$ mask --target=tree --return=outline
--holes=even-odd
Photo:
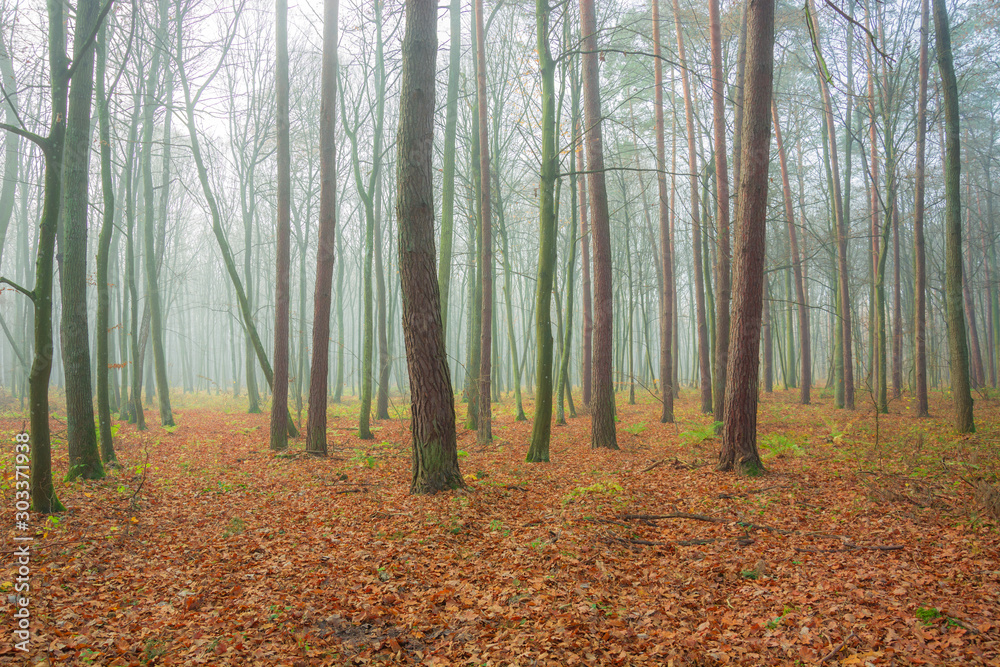
[[[306,437],[306,451],[320,455],[327,454],[326,427],[327,389],[329,362],[329,340],[332,282],[337,231],[336,182],[336,120],[337,70],[338,0],[325,0],[321,84],[320,134],[321,184],[316,276],[312,338],[312,355]],[[344,297],[338,292],[338,301]],[[340,318],[341,332],[344,324]],[[342,373],[342,364],[337,373]]]
[[[747,46],[744,85],[744,108],[741,155],[741,176],[737,207],[734,256],[733,305],[730,329],[730,354],[727,370],[725,411],[723,417],[723,437],[718,469],[725,471],[735,470],[744,475],[760,475],[763,471],[756,440],[760,336],[763,293],[767,204],[770,149],[774,35],[774,0],[757,0],[747,5]]]
[[[713,409],[712,403],[713,389],[711,379],[710,346],[706,316],[703,261],[702,252],[702,235],[698,196],[697,138],[695,134],[694,103],[691,90],[685,53],[681,20],[678,0],[673,0],[673,4],[678,50],[678,59],[681,70],[682,88],[684,96],[686,125],[688,142],[688,157],[690,176],[690,202],[692,226],[694,274],[697,327],[698,355],[701,386],[701,409],[703,413],[711,413]]]
[[[159,0],[159,16],[153,48],[151,63],[144,96],[143,141],[143,195],[144,209],[142,238],[143,242],[145,284],[149,310],[155,376],[161,422],[163,426],[174,426],[169,396],[163,335],[164,328],[157,272],[159,267],[155,250],[154,197],[152,162],[152,149],[156,107],[160,104],[158,93],[162,52],[167,41],[168,23],[168,0]],[[167,109],[164,124],[164,133],[169,133],[172,102],[169,98],[173,90],[171,69],[165,62]],[[164,164],[169,164],[170,136],[165,136],[164,149],[165,153]],[[169,181],[165,170],[160,197],[166,197]],[[177,33],[181,33],[180,19],[178,15]]]
[[[929,417],[927,386],[926,320],[926,259],[924,235],[926,118],[928,71],[929,0],[921,0],[921,24],[918,95],[917,103],[915,173],[914,194],[914,274],[914,359],[915,391],[917,402],[917,417]]]
[[[555,183],[557,175],[557,154],[555,120],[555,86],[554,79],[555,65],[549,45],[549,33],[550,9],[547,0],[536,0],[536,39],[542,87],[542,146],[539,191],[539,252],[536,290],[536,400],[531,442],[527,455],[527,462],[548,462],[551,427],[553,382],[553,342],[550,315],[556,260],[557,226],[555,210]]]
[[[718,293],[716,304],[716,322],[714,383],[713,402],[716,414],[724,414],[725,387],[729,340],[726,333],[729,329],[730,311],[730,271],[729,184],[726,141],[726,123],[723,88],[725,83],[723,73],[719,0],[709,0],[714,143],[717,192],[716,234],[717,238],[716,285]]]
[[[814,47],[825,129],[827,136],[830,183],[832,187],[835,230],[837,241],[838,313],[841,327],[840,334],[842,353],[844,396],[844,408],[853,411],[855,407],[854,388],[850,293],[848,278],[848,225],[846,217],[850,213],[849,196],[842,196],[835,125],[832,104],[825,74],[825,68],[821,60],[819,43],[820,38],[817,18],[813,0],[808,0],[810,27],[815,42]],[[850,95],[847,115],[848,123],[846,137],[847,149],[845,188],[850,186],[850,148],[853,140],[850,128]]]
[[[67,428],[67,445],[69,456],[69,471],[66,479],[99,479],[104,477],[96,436],[92,395],[87,306],[87,226],[91,121],[91,103],[93,92],[95,56],[92,46],[99,23],[100,3],[96,0],[81,0],[77,8],[77,26],[74,36],[75,69],[70,86],[66,130],[62,161],[62,197],[59,235],[59,262],[62,304],[62,319],[60,327],[66,388]]]
[[[674,391],[672,354],[677,350],[672,350],[673,334],[673,261],[671,249],[670,218],[670,203],[666,180],[665,135],[663,101],[663,78],[661,52],[659,0],[652,0],[652,28],[654,59],[654,97],[659,224],[659,239],[662,268],[659,295],[660,316],[659,321],[660,336],[659,365],[662,407],[660,421],[664,423],[672,423],[674,419],[673,407]]]
[[[277,187],[276,256],[274,347],[274,377],[270,429],[270,449],[280,451],[287,448],[289,348],[290,264],[290,227],[291,193],[289,119],[289,74],[287,32],[287,0],[276,0],[276,63],[275,68],[276,96]]]
[[[493,263],[492,242],[490,155],[488,135],[488,116],[486,86],[486,63],[483,0],[474,0],[478,57],[476,61],[477,95],[477,108],[479,121],[480,201],[480,278],[481,282],[480,353],[478,404],[477,442],[481,445],[492,444],[491,360]]]
[[[592,214],[591,219],[594,247],[594,319],[593,392],[590,408],[592,419],[591,440],[593,448],[618,449],[615,426],[615,397],[612,373],[613,351],[613,296],[611,254],[610,225],[603,153],[601,103],[597,40],[597,27],[594,0],[580,0],[581,29],[583,46],[582,65],[586,147],[589,172],[588,182]]]
[[[799,335],[801,357],[800,382],[800,403],[807,406],[810,402],[811,376],[811,346],[808,309],[802,263],[795,226],[795,220],[786,154],[782,141],[777,106],[772,99],[772,113],[776,145],[781,169],[783,195],[786,221],[788,230],[798,314]]]
[[[975,431],[969,374],[969,356],[962,299],[962,281],[963,271],[960,186],[961,166],[959,112],[957,81],[953,63],[948,15],[945,0],[933,0],[933,12],[936,36],[937,58],[941,77],[945,132],[945,245],[946,277],[945,290],[948,326],[951,386],[955,412],[955,430],[960,433],[971,433]]]
[[[433,119],[435,107],[435,64],[437,48],[437,0],[407,0],[405,6],[405,30],[402,43],[402,65],[399,122],[397,137],[397,183],[396,212],[398,224],[399,267],[402,286],[403,327],[411,392],[412,472],[410,493],[430,493],[464,486],[458,467],[454,401],[445,348],[435,261],[433,182]]]
[[[44,158],[44,190],[41,217],[37,241],[34,288],[29,290],[7,278],[0,278],[0,284],[7,284],[30,299],[34,308],[34,354],[29,375],[29,393],[31,436],[31,460],[30,485],[32,509],[43,514],[64,511],[64,507],[56,496],[51,473],[51,436],[49,426],[49,382],[51,375],[53,354],[52,325],[52,299],[53,263],[62,191],[63,150],[66,136],[69,84],[77,68],[91,49],[98,26],[112,5],[107,4],[101,14],[90,25],[90,33],[85,33],[86,23],[80,22],[74,40],[74,58],[71,62],[66,53],[64,5],[58,2],[49,2],[47,6],[50,103],[50,117],[49,134],[44,137],[29,131],[22,125],[0,124],[0,128],[29,140],[38,146]],[[84,11],[80,19],[87,18]]]
[[[115,195],[112,164],[112,149],[110,131],[111,121],[108,107],[112,92],[106,90],[106,75],[108,30],[106,23],[101,26],[97,42],[96,81],[96,99],[98,108],[100,147],[100,164],[103,200],[103,217],[100,230],[96,263],[97,310],[95,323],[96,333],[96,383],[101,457],[106,465],[115,465],[116,459],[112,436],[112,423],[109,390],[109,313],[110,301],[108,271],[108,263],[114,226],[115,208]],[[135,115],[133,121],[139,118]]]
[[[443,157],[443,174],[441,236],[438,278],[442,312],[442,325],[446,334],[447,330],[454,227],[454,212],[456,165],[456,148],[459,90],[461,70],[461,0],[450,0],[450,26],[449,67]]]

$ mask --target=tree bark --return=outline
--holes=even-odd
[[[698,351],[701,391],[701,411],[707,414],[713,412],[710,349],[705,305],[704,276],[698,194],[697,137],[695,136],[694,107],[689,79],[683,39],[682,25],[678,0],[673,0],[673,6],[678,49],[678,59],[681,70],[682,86],[685,104],[685,112],[688,146],[688,158],[690,177],[690,201],[692,225],[694,273],[697,328]]]
[[[490,149],[488,137],[488,117],[486,83],[486,67],[483,0],[474,0],[478,57],[476,61],[477,99],[479,128],[480,226],[480,269],[481,291],[480,342],[480,363],[478,381],[478,405],[477,444],[482,445],[492,444],[491,356],[492,344],[492,299],[493,271],[490,160]]]
[[[115,197],[112,167],[109,102],[105,84],[107,53],[107,25],[103,24],[97,41],[96,84],[96,97],[99,117],[100,161],[103,202],[103,215],[98,243],[96,262],[97,311],[95,324],[96,334],[96,382],[101,458],[106,465],[115,465],[116,458],[112,436],[112,423],[109,384],[109,321],[110,291],[108,268],[115,213]]]
[[[412,466],[411,493],[430,493],[464,486],[458,466],[455,425],[454,399],[445,349],[435,257],[432,159],[435,100],[435,61],[437,49],[437,0],[407,0],[402,52],[401,94],[397,138],[397,207],[399,264],[402,287],[404,340],[406,347],[411,394]]]
[[[772,100],[772,113],[776,146],[779,157],[782,179],[785,212],[792,258],[792,263],[797,304],[800,339],[801,364],[800,377],[800,403],[807,406],[810,402],[811,378],[811,345],[809,327],[809,319],[804,278],[802,268],[802,257],[800,253],[795,226],[795,218],[786,155],[781,136],[777,104]]]
[[[62,161],[62,197],[58,256],[62,303],[62,319],[60,325],[64,371],[66,384],[67,440],[69,459],[68,481],[78,478],[99,479],[104,477],[96,436],[92,395],[87,306],[87,228],[91,118],[91,103],[94,79],[94,50],[85,46],[92,32],[96,30],[100,7],[98,0],[81,0],[78,4],[74,38],[75,68],[70,86],[66,130]]]
[[[945,0],[933,0],[933,13],[936,33],[937,57],[942,83],[942,93],[945,116],[945,241],[946,279],[945,290],[948,327],[951,387],[955,411],[955,430],[959,433],[971,433],[975,431],[969,375],[969,356],[965,320],[962,303],[962,239],[960,189],[961,164],[958,90],[952,55],[949,22]]]
[[[583,87],[589,191],[592,210],[592,223],[594,242],[594,317],[593,392],[590,407],[592,418],[592,448],[618,449],[615,426],[615,396],[612,373],[613,337],[613,299],[610,224],[604,165],[599,70],[597,46],[597,29],[594,0],[580,0],[580,6],[583,52],[582,59]]]
[[[442,218],[441,223],[440,255],[438,269],[438,279],[442,311],[442,325],[446,335],[447,331],[454,227],[454,210],[456,167],[456,147],[459,91],[461,71],[461,0],[450,0],[450,29],[449,66],[443,158]]]
[[[287,450],[289,348],[290,274],[290,221],[291,199],[288,48],[287,37],[287,0],[276,0],[276,52],[275,75],[276,103],[276,143],[277,181],[275,308],[274,335],[274,376],[270,426],[270,447],[272,451]]]
[[[717,240],[716,287],[717,291],[714,384],[713,401],[716,414],[724,414],[725,389],[729,342],[727,333],[729,329],[731,288],[730,281],[730,235],[729,184],[726,139],[726,124],[723,89],[725,81],[723,72],[719,0],[709,0],[710,32],[712,59],[713,120],[715,151],[715,167],[717,186],[716,236]]]
[[[756,443],[760,337],[765,255],[766,217],[770,148],[774,35],[774,0],[756,0],[747,6],[748,35],[746,56],[741,180],[737,206],[734,267],[733,315],[729,332],[731,353],[727,369],[726,397],[722,443],[718,466],[720,470],[735,470],[746,475],[760,475],[763,470]]]
[[[542,109],[542,150],[539,195],[539,253],[536,292],[536,392],[535,411],[531,442],[527,455],[527,462],[548,462],[551,427],[553,383],[553,341],[551,325],[551,304],[556,261],[557,229],[554,193],[558,167],[555,125],[555,103],[554,64],[549,45],[549,31],[550,9],[547,0],[536,0],[536,42],[541,77]]]
[[[662,405],[660,419],[661,423],[674,423],[674,373],[672,356],[676,351],[672,349],[674,318],[673,260],[670,239],[670,203],[666,180],[665,138],[660,26],[659,0],[651,0],[654,59],[654,109],[655,117],[659,236],[661,263],[661,282],[659,286],[659,329],[660,333],[659,366]]]

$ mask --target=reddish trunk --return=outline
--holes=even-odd
[[[737,208],[734,256],[733,307],[730,334],[732,349],[727,370],[726,403],[719,470],[737,470],[743,474],[756,475],[764,472],[756,442],[760,339],[764,274],[769,152],[770,148],[774,34],[774,0],[756,0],[747,6],[748,38],[746,60],[741,180]]]
[[[615,428],[615,399],[612,372],[613,340],[613,300],[609,211],[605,180],[601,120],[596,18],[593,0],[580,0],[580,7],[583,48],[582,64],[587,157],[590,174],[588,181],[592,214],[592,226],[594,241],[594,318],[593,393],[590,408],[592,419],[592,447],[618,449]]]
[[[321,87],[320,134],[320,203],[312,342],[312,355],[306,440],[306,452],[323,455],[327,454],[326,431],[327,385],[328,379],[331,299],[336,240],[336,109],[338,0],[325,0]]]
[[[772,114],[776,146],[779,156],[781,171],[785,212],[791,250],[798,314],[800,338],[801,367],[800,386],[800,402],[804,405],[810,404],[811,374],[811,358],[809,324],[809,319],[802,266],[802,255],[800,255],[795,226],[795,220],[786,155],[782,141],[777,106],[772,99]]]

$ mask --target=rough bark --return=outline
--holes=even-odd
[[[742,474],[757,475],[764,471],[757,448],[756,436],[761,318],[764,274],[768,172],[770,149],[774,35],[774,0],[756,0],[747,6],[747,51],[746,58],[741,181],[737,207],[734,255],[733,308],[730,330],[731,353],[727,369],[726,397],[722,445],[719,458],[719,470],[736,470]]]
[[[411,493],[431,493],[463,486],[457,455],[454,402],[445,348],[435,261],[433,185],[433,118],[435,106],[435,62],[437,47],[437,0],[407,0],[402,52],[401,94],[397,138],[397,194],[398,246],[403,305],[403,325],[411,392],[412,467]]]
[[[589,193],[592,211],[592,229],[594,245],[594,317],[593,390],[590,406],[592,418],[592,447],[618,449],[615,426],[615,397],[612,373],[613,337],[613,301],[610,224],[604,165],[597,43],[597,30],[594,0],[580,0],[580,8],[583,51],[582,60],[583,88]]]
[[[74,37],[75,69],[70,86],[66,130],[62,161],[62,197],[58,256],[62,303],[62,319],[60,325],[63,364],[66,387],[67,445],[69,457],[68,481],[76,478],[99,479],[104,477],[96,435],[92,395],[87,304],[87,232],[91,114],[95,59],[93,49],[84,47],[97,25],[100,8],[99,0],[81,0],[77,7],[77,19]]]

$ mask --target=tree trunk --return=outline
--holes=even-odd
[[[276,46],[275,80],[276,100],[276,144],[277,182],[275,306],[274,337],[274,376],[270,426],[270,447],[273,452],[287,449],[289,348],[290,274],[290,230],[291,186],[289,108],[289,71],[287,33],[287,0],[276,0],[276,20],[275,24]]]
[[[577,130],[578,134],[576,147],[580,209],[581,269],[582,331],[581,356],[581,400],[583,410],[589,412],[592,395],[593,355],[593,307],[591,273],[590,232],[588,218],[588,179],[586,170],[585,147],[583,121]]]
[[[764,472],[757,448],[756,435],[761,317],[764,274],[769,152],[770,147],[774,35],[774,0],[756,0],[747,6],[748,34],[745,75],[745,88],[741,159],[742,169],[737,208],[734,265],[733,315],[730,328],[731,355],[729,359],[722,445],[719,458],[719,470],[734,470],[752,476]]]
[[[947,9],[944,0],[933,0],[933,11],[936,34],[937,56],[942,82],[942,92],[945,117],[945,221],[946,299],[949,343],[951,387],[955,410],[955,430],[960,433],[971,433],[975,431],[969,376],[969,356],[965,321],[962,304],[962,244],[960,182],[961,165],[958,90],[953,62]]]
[[[490,148],[488,138],[488,116],[486,86],[486,65],[483,5],[483,0],[474,0],[478,58],[476,60],[477,100],[479,127],[480,228],[480,272],[481,288],[480,345],[478,403],[477,444],[483,445],[492,444],[491,415],[492,403],[491,398],[492,300],[493,271],[490,160]]]
[[[597,46],[597,30],[594,0],[580,0],[583,53],[582,57],[583,89],[586,135],[587,161],[590,174],[588,181],[592,214],[592,223],[594,243],[594,314],[593,393],[590,408],[592,419],[592,448],[618,449],[615,426],[615,396],[612,373],[613,335],[613,298],[610,223],[604,168],[599,70]]]
[[[323,0],[323,59],[320,77],[320,103],[319,122],[320,164],[319,227],[317,231],[316,264],[316,284],[313,293],[312,361],[309,372],[309,415],[306,419],[306,451],[320,456],[327,455],[326,430],[327,385],[330,362],[330,304],[332,295],[333,269],[339,237],[337,227],[337,21],[339,0]],[[343,383],[343,355],[344,345],[343,288],[344,263],[342,258],[337,267],[337,307],[338,363],[334,402],[339,402]]]
[[[116,458],[112,436],[112,424],[109,385],[109,325],[110,287],[108,276],[108,267],[112,236],[114,230],[115,200],[112,166],[110,127],[109,100],[105,84],[107,53],[107,25],[103,24],[96,45],[97,52],[96,73],[96,97],[99,117],[100,159],[103,202],[103,216],[99,238],[96,265],[97,310],[95,326],[97,343],[96,348],[97,395],[101,458],[106,465],[116,465]]]
[[[663,98],[663,80],[661,50],[659,0],[652,0],[653,47],[654,51],[654,109],[655,117],[659,236],[661,263],[661,282],[659,286],[659,329],[660,333],[659,366],[662,405],[660,419],[661,423],[674,423],[673,401],[675,393],[674,371],[672,356],[677,353],[673,348],[674,291],[673,260],[670,239],[670,203],[666,180],[665,138]]]
[[[832,173],[832,183],[837,243],[838,280],[844,377],[844,408],[851,410],[855,409],[853,366],[851,316],[848,277],[848,227],[845,217],[845,206],[841,191],[838,155],[832,103],[823,70],[819,62],[817,52],[817,74],[823,106],[824,120],[828,133],[830,166]],[[819,30],[813,0],[809,0],[810,15],[816,40],[819,41]],[[849,131],[846,138],[850,146],[851,136]],[[850,161],[848,152],[848,166]]]
[[[718,297],[716,301],[716,323],[714,385],[713,400],[716,414],[724,415],[725,386],[729,344],[728,335],[730,315],[730,235],[729,184],[726,141],[726,121],[724,103],[724,80],[722,57],[719,0],[709,0],[710,32],[712,66],[714,139],[715,147],[715,169],[717,185],[717,198],[716,232],[717,242],[716,285]]]
[[[701,391],[701,409],[704,414],[712,413],[712,399],[711,364],[705,303],[704,279],[698,194],[697,137],[695,136],[694,107],[690,85],[684,47],[682,25],[678,0],[673,0],[673,4],[678,50],[678,59],[681,70],[682,88],[684,96],[690,178],[690,201],[692,226],[694,274],[697,327],[697,338]]]
[[[158,95],[160,62],[167,33],[167,0],[160,0],[159,21],[149,74],[144,95],[143,146],[143,191],[144,213],[143,218],[143,264],[152,338],[152,349],[156,387],[162,426],[174,426],[169,397],[163,336],[164,330],[157,273],[158,267],[155,250],[154,203],[154,190],[152,168],[152,148],[156,108],[160,103]],[[169,98],[172,93],[172,76],[165,83],[168,110],[164,122],[164,131],[169,131],[169,120],[172,110]],[[165,171],[160,197],[166,197],[169,184],[168,175]],[[163,149],[165,153],[164,164],[168,164],[170,137],[165,137]]]
[[[94,78],[94,51],[84,47],[92,32],[96,30],[100,6],[99,0],[80,0],[74,37],[75,70],[70,87],[67,120],[62,162],[62,197],[59,242],[59,273],[61,281],[62,315],[60,329],[66,389],[67,428],[66,433],[69,461],[68,481],[78,478],[99,479],[104,477],[96,436],[92,395],[87,306],[87,226],[91,121],[91,102]]]
[[[445,349],[435,259],[433,186],[433,132],[437,16],[437,2],[433,0],[407,0],[402,52],[401,92],[397,138],[397,181],[396,216],[398,223],[399,266],[403,299],[403,328],[407,355],[411,395],[412,466],[411,493],[430,493],[464,486],[458,466],[455,425],[454,399]]]
[[[450,0],[450,29],[449,66],[443,157],[443,175],[440,253],[438,269],[438,279],[442,311],[442,325],[447,335],[448,312],[451,274],[454,222],[455,179],[456,175],[456,146],[459,90],[461,71],[461,0]]]

